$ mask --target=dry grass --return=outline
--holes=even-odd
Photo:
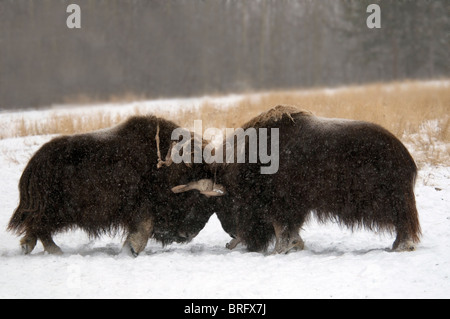
[[[110,127],[124,120],[127,116],[123,117],[117,114],[113,116],[99,112],[90,112],[84,115],[65,114],[61,115],[57,114],[52,115],[43,119],[27,121],[23,118],[17,123],[14,136],[46,135],[55,134],[61,134],[66,135],[71,134],[88,132],[104,128]]]
[[[204,100],[199,108],[180,111],[175,116],[162,113],[156,114],[170,118],[182,126],[192,129],[194,120],[203,120],[203,130],[209,127],[226,128],[237,128],[258,114],[280,104],[291,104],[310,111],[319,116],[363,120],[377,123],[386,128],[414,148],[420,158],[416,159],[421,163],[450,165],[450,89],[448,85],[437,85],[424,82],[407,81],[387,84],[374,84],[329,90],[325,89],[280,91],[263,92],[244,95],[230,107],[225,109],[214,99]],[[48,116],[48,118],[31,121],[19,120],[11,130],[15,136],[50,134],[71,134],[91,131],[112,126],[122,121],[130,115],[147,113],[142,109],[136,106],[131,114],[124,115],[100,112],[89,112],[83,115],[74,116],[73,114]]]

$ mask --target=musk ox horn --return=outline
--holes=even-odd
[[[188,191],[193,190],[198,190],[202,194],[207,197],[216,196],[222,196],[226,194],[225,187],[219,184],[215,184],[211,179],[203,179],[191,182],[185,185],[180,185],[176,186],[171,189],[173,193],[179,193]]]
[[[172,150],[176,142],[172,142],[170,146],[164,161],[161,158],[160,145],[160,141],[159,134],[160,130],[159,123],[157,123],[157,130],[155,138],[157,149],[157,154],[158,160],[157,167],[158,169],[162,167],[164,165],[169,166],[173,163],[172,158]]]

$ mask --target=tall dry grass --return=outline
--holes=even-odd
[[[15,125],[13,124],[10,132],[4,136],[0,136],[2,138],[11,137],[11,131],[14,137],[19,137],[35,135],[46,135],[59,134],[68,135],[78,133],[84,133],[110,127],[115,125],[126,119],[128,116],[122,116],[118,114],[113,115],[100,112],[90,112],[85,114],[52,114],[45,118],[26,120],[25,118],[21,118]]]
[[[214,98],[203,100],[198,108],[183,110],[174,115],[160,111],[157,115],[164,116],[189,129],[193,129],[194,120],[203,120],[203,130],[209,127],[226,128],[237,128],[258,114],[280,104],[289,104],[311,111],[318,116],[353,119],[373,122],[381,125],[389,130],[415,150],[420,163],[443,164],[450,165],[450,88],[447,82],[423,82],[405,81],[385,84],[384,83],[334,89],[290,90],[245,94],[230,106],[225,108]],[[67,114],[63,115],[55,115],[33,121],[19,120],[10,131],[16,136],[51,134],[69,134],[87,132],[112,126],[122,121],[130,115],[145,114],[145,109],[136,106],[130,114],[118,114],[99,112],[88,112],[82,115]]]

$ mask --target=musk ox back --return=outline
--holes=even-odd
[[[19,234],[25,234],[21,242],[24,253],[31,253],[38,238],[49,253],[61,253],[60,248],[52,241],[52,234],[78,227],[84,230],[92,237],[123,230],[128,236],[124,246],[135,256],[143,250],[150,236],[166,244],[173,241],[183,242],[189,239],[178,233],[184,226],[183,219],[189,216],[189,229],[184,229],[183,234],[195,234],[202,229],[207,220],[202,214],[196,214],[195,209],[202,209],[208,200],[199,194],[191,192],[178,197],[170,191],[171,187],[190,180],[204,177],[201,165],[172,164],[170,160],[171,142],[171,133],[178,126],[172,122],[152,116],[132,117],[117,127],[92,133],[58,137],[41,147],[31,159],[25,169],[19,182],[20,202],[10,221],[8,229]],[[161,160],[161,154],[168,154],[165,161]]]
[[[393,135],[378,125],[359,121],[321,118],[289,106],[278,106],[253,119],[242,128],[252,128],[275,128],[279,128],[279,170],[274,174],[260,174],[261,163],[234,163],[213,165],[217,182],[227,189],[228,194],[216,199],[214,209],[223,227],[234,239],[227,246],[233,249],[240,241],[252,251],[264,251],[273,238],[277,239],[274,252],[281,253],[294,249],[303,249],[304,244],[299,234],[299,230],[312,212],[321,222],[332,220],[351,228],[363,227],[372,230],[392,232],[397,236],[393,245],[394,250],[412,250],[420,238],[420,227],[415,203],[414,188],[417,169],[411,156],[403,144]],[[245,151],[248,158],[248,146]]]

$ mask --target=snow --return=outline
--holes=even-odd
[[[213,215],[206,226],[190,244],[173,244],[163,248],[158,242],[150,241],[145,250],[138,258],[132,258],[121,253],[123,238],[107,236],[91,241],[83,231],[75,231],[57,235],[54,239],[64,252],[63,256],[55,256],[45,253],[40,242],[30,256],[22,256],[18,237],[6,231],[7,224],[18,202],[18,180],[29,158],[40,147],[53,136],[30,136],[19,138],[0,139],[0,298],[449,298],[450,291],[450,166],[426,166],[421,169],[416,188],[416,198],[423,234],[423,238],[416,251],[399,253],[388,251],[395,237],[388,234],[378,234],[362,230],[352,232],[335,224],[319,224],[313,220],[305,226],[301,234],[306,244],[305,250],[284,255],[268,255],[247,252],[241,245],[231,252],[224,245],[231,239],[222,229],[217,217]],[[2,122],[21,116],[25,113],[2,113],[1,118]],[[29,115],[37,118],[46,116],[44,111],[32,111]],[[159,101],[160,105],[177,105],[177,101],[167,102]],[[114,107],[105,105],[104,110],[120,111]]]

